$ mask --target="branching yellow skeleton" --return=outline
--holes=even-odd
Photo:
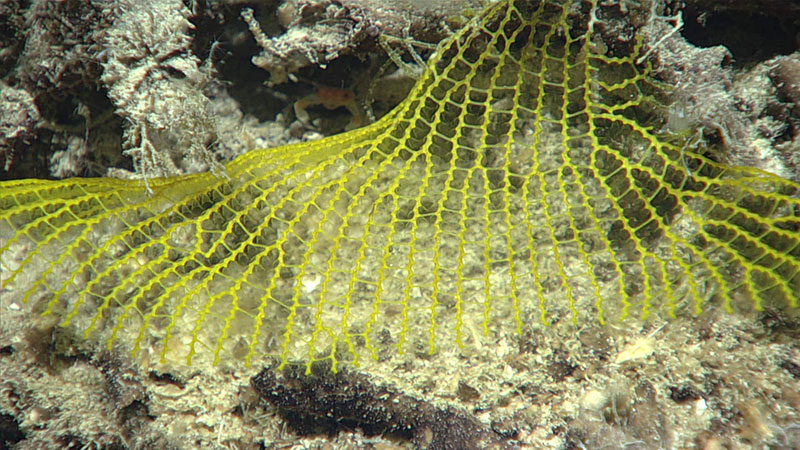
[[[465,344],[503,327],[520,329],[529,321],[571,316],[571,320],[619,320],[633,314],[700,312],[704,303],[716,297],[727,309],[737,305],[796,307],[800,298],[800,185],[753,169],[726,167],[656,133],[659,87],[651,79],[640,40],[609,50],[600,42],[595,1],[505,0],[492,5],[440,47],[404,103],[373,125],[311,143],[253,151],[226,165],[226,178],[208,174],[150,180],[151,195],[140,182],[109,179],[25,180],[0,183],[0,260],[4,293],[106,342],[186,362],[275,357],[282,362],[330,360],[332,365],[380,354],[387,348],[434,351],[441,345]]]

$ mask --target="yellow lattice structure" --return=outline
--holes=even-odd
[[[250,152],[227,165],[225,178],[209,174],[150,180],[151,195],[140,182],[109,179],[25,180],[0,183],[0,236],[3,294],[30,303],[35,311],[54,315],[111,345],[118,342],[171,359],[219,361],[222,357],[247,361],[267,354],[286,361],[330,359],[332,363],[378,354],[386,347],[432,351],[442,344],[461,344],[500,328],[521,329],[528,321],[572,316],[572,320],[618,320],[632,314],[700,312],[704,302],[716,297],[727,308],[741,304],[797,307],[800,292],[800,185],[752,169],[727,167],[656,134],[659,88],[649,79],[647,63],[635,64],[643,52],[639,41],[609,49],[599,39],[596,1],[506,0],[494,4],[440,47],[404,103],[371,126],[315,142]]]

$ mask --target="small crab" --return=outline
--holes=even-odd
[[[344,107],[351,113],[352,117],[345,129],[347,131],[358,128],[366,124],[366,118],[363,110],[356,100],[354,92],[346,89],[317,85],[314,92],[302,98],[293,104],[293,108],[297,119],[306,126],[311,126],[311,120],[307,108],[316,105],[321,105],[329,110],[334,110],[340,107]]]

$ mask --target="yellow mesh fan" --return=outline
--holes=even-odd
[[[655,311],[700,313],[703,303],[716,296],[728,310],[735,304],[797,306],[800,292],[800,185],[751,169],[726,167],[656,134],[652,128],[660,90],[648,77],[648,67],[634,64],[641,54],[639,43],[599,55],[594,2],[507,0],[495,4],[440,46],[424,74],[402,105],[371,126],[315,142],[251,152],[227,165],[225,178],[207,174],[149,181],[152,195],[139,182],[108,179],[26,180],[0,183],[0,237],[3,291],[111,345],[116,342],[189,363],[276,357],[282,362],[330,360],[333,366],[390,349],[434,352],[439,346],[462,344],[499,328],[520,329],[526,321],[571,316],[572,320],[618,320]]]

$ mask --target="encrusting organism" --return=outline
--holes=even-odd
[[[328,360],[332,369],[391,351],[435,352],[442,347],[470,344],[499,329],[522,330],[530,321],[570,317],[575,323],[593,317],[603,323],[632,316],[696,314],[711,300],[730,310],[737,306],[796,308],[800,299],[800,184],[755,169],[725,166],[675,136],[660,134],[665,97],[661,85],[653,80],[642,38],[611,41],[602,21],[611,5],[593,0],[504,0],[493,4],[441,45],[405,101],[372,125],[318,141],[250,152],[225,165],[224,176],[202,174],[149,180],[150,193],[139,181],[110,179],[22,180],[0,183],[0,246],[4,300],[30,304],[31,313],[53,314],[90,337],[131,347],[133,353],[192,364],[275,359],[284,364]]]

